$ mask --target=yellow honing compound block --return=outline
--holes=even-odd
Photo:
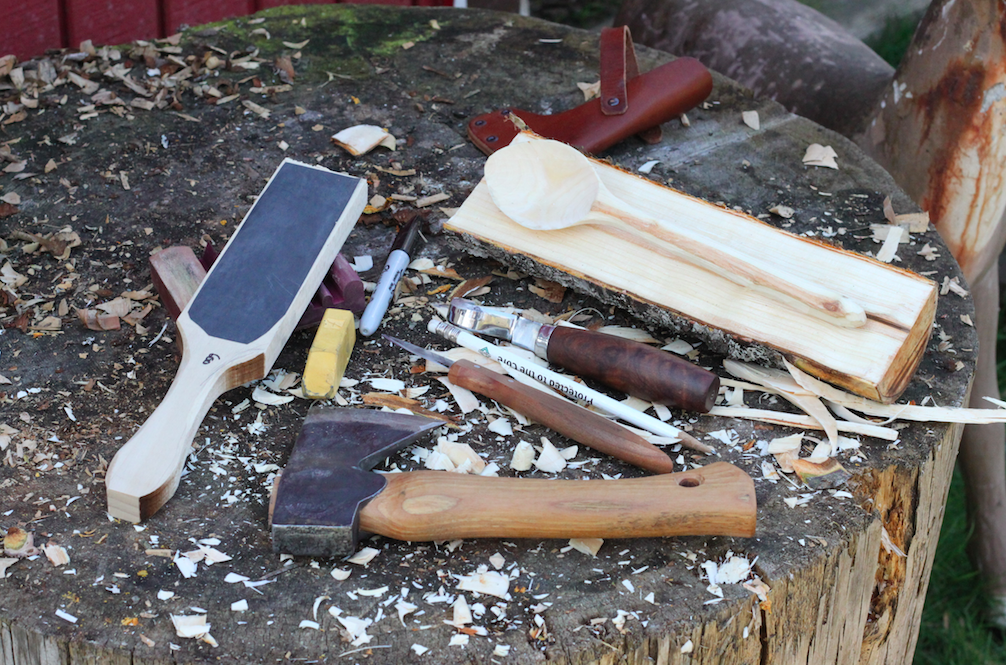
[[[328,308],[325,313],[317,331],[308,356],[303,376],[303,392],[306,397],[318,399],[329,399],[334,397],[338,389],[355,342],[354,316],[350,311]]]

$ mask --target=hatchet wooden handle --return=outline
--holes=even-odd
[[[673,472],[673,462],[662,450],[624,427],[576,404],[539,389],[528,386],[467,360],[458,360],[450,367],[448,378],[455,384],[491,398],[577,442],[642,468],[658,473]]]
[[[659,350],[642,343],[602,333],[558,326],[549,334],[546,352],[549,361],[583,377],[592,378],[618,390],[645,400],[697,412],[708,412],[718,395],[719,379],[714,373],[665,351]]]
[[[727,462],[717,462],[701,468],[678,473],[631,479],[586,481],[484,477],[459,475],[445,477],[445,472],[421,471],[385,475],[387,487],[359,511],[360,531],[408,541],[424,541],[484,537],[533,538],[610,538],[712,535],[751,537],[755,535],[756,503],[753,481],[747,473]]]

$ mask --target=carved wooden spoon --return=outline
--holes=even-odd
[[[604,186],[587,158],[570,146],[554,140],[533,140],[509,145],[489,156],[485,168],[485,178],[492,199],[503,213],[518,224],[533,230],[555,230],[581,224],[601,224],[617,228],[626,239],[655,251],[682,259],[740,285],[753,289],[842,327],[860,327],[866,322],[865,311],[858,303],[810,280],[794,275],[777,265],[722,245],[674,220],[661,222],[634,208],[613,194]],[[711,205],[709,210],[696,210],[695,220],[715,209]]]

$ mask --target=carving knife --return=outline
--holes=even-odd
[[[656,446],[618,424],[576,404],[521,383],[467,360],[455,361],[442,355],[384,334],[385,339],[416,355],[449,368],[448,377],[452,383],[496,400],[505,405],[577,442],[655,473],[669,473],[673,471],[672,460]]]
[[[719,376],[672,354],[641,343],[602,333],[535,322],[503,308],[483,306],[470,300],[455,297],[450,305],[446,318],[453,324],[474,332],[506,340],[519,347],[532,351],[539,357],[583,377],[594,379],[608,386],[644,400],[692,411],[706,413],[713,406],[719,390]]]

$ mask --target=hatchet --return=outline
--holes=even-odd
[[[177,373],[162,401],[130,440],[116,453],[105,473],[109,514],[135,523],[150,517],[174,494],[194,435],[213,401],[223,392],[253,380],[265,378],[366,204],[367,187],[363,179],[284,159],[176,321],[177,333],[182,340],[183,354]]]
[[[331,557],[352,554],[363,534],[377,534],[405,541],[426,541],[484,537],[535,538],[613,538],[712,535],[751,537],[755,534],[756,502],[753,480],[744,471],[728,463],[718,462],[690,471],[641,478],[610,480],[572,480],[483,477],[428,470],[380,474],[370,471],[379,462],[443,423],[423,417],[350,408],[329,407],[310,410],[273,496],[272,529],[274,551],[297,555]]]

